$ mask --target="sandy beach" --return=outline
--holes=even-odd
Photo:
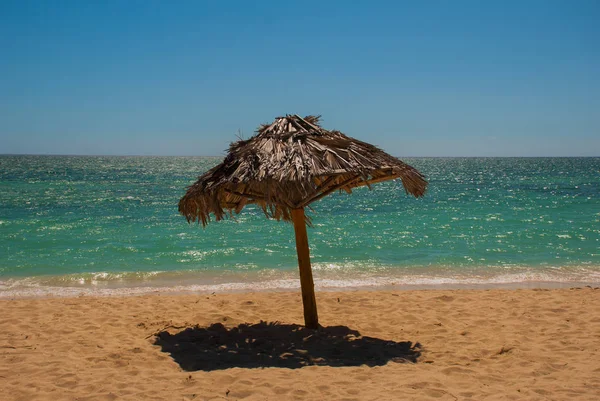
[[[299,326],[303,321],[300,293],[292,292],[184,295],[157,294],[141,296],[13,299],[0,301],[0,399],[7,400],[280,400],[284,399],[387,400],[396,399],[433,400],[530,400],[598,399],[600,392],[600,289],[588,287],[563,289],[372,291],[323,292],[316,294],[323,329],[312,333]]]

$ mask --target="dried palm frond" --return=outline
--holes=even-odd
[[[179,202],[179,211],[189,221],[201,221],[204,226],[210,221],[210,213],[214,214],[216,220],[221,220],[228,213],[238,213],[248,204],[258,204],[267,216],[280,220],[291,221],[291,210],[305,207],[311,203],[337,190],[349,191],[353,188],[399,178],[407,192],[417,197],[424,195],[427,184],[422,174],[412,167],[372,145],[347,136],[338,131],[328,131],[319,125],[319,116],[309,116],[302,118],[297,115],[287,115],[276,119],[273,123],[260,126],[256,135],[249,139],[235,142],[230,145],[229,152],[224,161],[198,178],[197,182],[190,186]]]

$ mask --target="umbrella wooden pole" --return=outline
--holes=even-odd
[[[307,328],[314,329],[318,328],[318,317],[310,259],[310,254],[309,249],[304,210],[303,208],[290,210],[294,226],[300,276],[304,313],[305,325]]]

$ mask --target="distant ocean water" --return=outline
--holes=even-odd
[[[248,290],[293,288],[299,286],[293,229],[290,224],[266,219],[259,209],[249,206],[232,220],[211,223],[204,229],[196,224],[189,225],[177,210],[178,200],[196,177],[222,160],[214,157],[108,157],[64,156],[0,156],[0,297],[14,296],[133,293],[153,291],[189,291]],[[406,195],[400,182],[387,182],[355,190],[352,195],[336,193],[312,205],[311,215],[314,225],[308,232],[317,289],[386,286],[448,286],[553,283],[561,285],[600,283],[600,158],[404,158],[406,162],[423,172],[430,182],[427,195],[419,200]]]

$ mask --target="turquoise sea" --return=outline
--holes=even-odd
[[[204,229],[196,224],[189,225],[177,210],[177,202],[197,176],[221,161],[220,157],[101,157],[77,156],[0,156],[0,297],[14,296],[133,293],[156,291],[224,291],[299,288],[293,228],[289,223],[267,220],[260,210],[250,206],[234,219],[211,223]],[[389,182],[355,190],[352,194],[336,193],[314,204],[309,212],[315,226],[308,231],[317,290],[377,287],[417,288],[431,286],[564,285],[600,283],[600,158],[404,158],[406,162],[421,170],[430,182],[427,195],[419,200],[406,195],[399,182]]]

